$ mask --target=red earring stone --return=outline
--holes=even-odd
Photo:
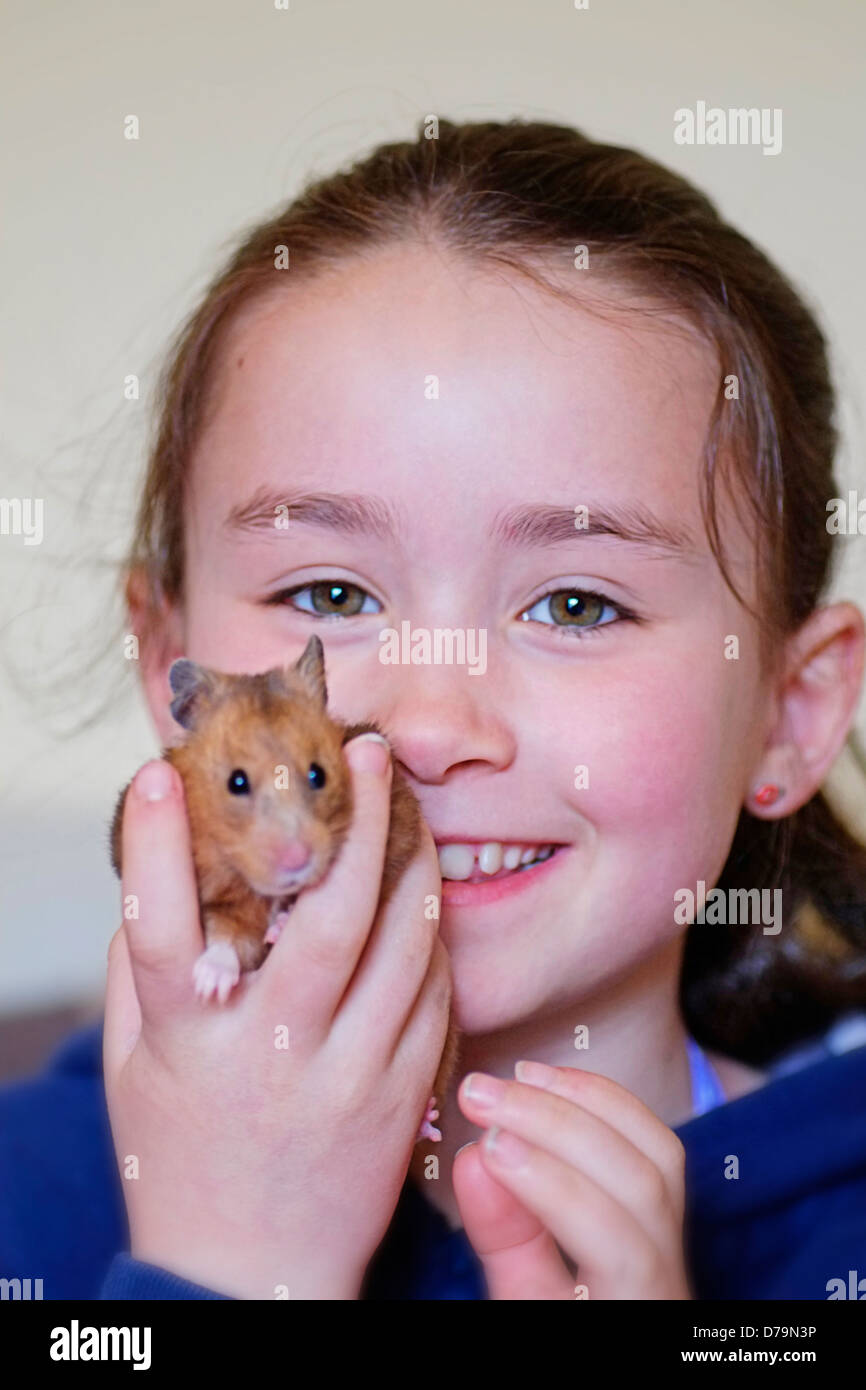
[[[780,788],[773,784],[764,784],[755,791],[754,796],[755,801],[762,806],[766,806],[774,804],[780,795]]]

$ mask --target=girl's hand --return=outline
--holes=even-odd
[[[518,1062],[519,1079],[508,1082],[476,1073],[464,1078],[458,1097],[465,1116],[488,1130],[483,1139],[459,1151],[452,1177],[466,1232],[484,1266],[491,1299],[537,1300],[586,1298],[600,1300],[691,1300],[683,1248],[685,1150],[678,1137],[624,1086],[588,1071]],[[487,1106],[471,1096],[474,1078],[498,1092]],[[578,1267],[572,1274],[562,1253]]]
[[[138,916],[129,916],[110,944],[104,1034],[104,1074],[110,1120],[129,1218],[132,1255],[220,1292],[244,1299],[357,1297],[369,1261],[392,1219],[444,1042],[451,988],[447,954],[424,910],[424,896],[442,892],[435,845],[427,827],[421,849],[375,922],[390,809],[391,761],[383,744],[359,738],[347,744],[357,811],[341,854],[324,881],[301,895],[281,936],[258,971],[243,976],[227,1005],[203,1004],[194,995],[192,970],[203,945],[182,780],[168,763],[159,759],[141,768],[125,801],[122,856],[124,904],[136,894]],[[162,799],[144,799],[155,776],[169,787]],[[383,752],[386,760],[377,772],[371,761]]]

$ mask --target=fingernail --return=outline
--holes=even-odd
[[[506,1083],[499,1079],[480,1073],[470,1073],[464,1083],[464,1095],[475,1105],[481,1108],[486,1108],[492,1106],[502,1098],[506,1088]]]
[[[390,750],[386,739],[378,733],[366,733],[351,741],[346,746],[346,754],[352,767],[359,771],[367,771],[381,775],[385,773],[390,764]]]
[[[504,1167],[515,1168],[524,1166],[528,1160],[529,1154],[529,1148],[521,1139],[509,1132],[503,1130],[497,1126],[493,1126],[487,1133],[484,1140],[485,1150],[496,1162],[501,1163]]]
[[[556,1069],[546,1064],[531,1060],[519,1060],[515,1066],[515,1075],[516,1079],[527,1084],[534,1085],[544,1088],[552,1086],[557,1078]]]
[[[140,770],[135,779],[134,784],[136,793],[139,799],[148,802],[164,799],[172,795],[174,786],[172,771],[168,763],[160,758],[149,762]]]
[[[454,1156],[454,1160],[466,1149],[478,1143],[478,1139],[469,1141],[461,1146],[456,1152]]]

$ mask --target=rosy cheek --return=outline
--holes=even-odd
[[[563,742],[573,751],[574,787],[569,793],[570,803],[598,826],[642,826],[650,838],[653,824],[672,826],[689,823],[695,815],[703,819],[711,808],[726,804],[734,791],[736,769],[729,756],[730,737],[724,727],[724,713],[718,706],[718,697],[696,686],[677,691],[668,678],[641,679],[637,672],[631,681],[627,677],[583,700],[579,717],[563,733]]]

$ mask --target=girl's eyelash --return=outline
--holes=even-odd
[[[632,609],[611,599],[601,591],[573,586],[553,587],[534,599],[523,612],[528,612],[542,602],[559,594],[576,594],[584,598],[591,598],[599,601],[603,608],[610,607],[618,614],[615,621],[582,626],[553,623],[543,623],[564,638],[576,637],[581,638],[596,633],[621,621],[631,621],[639,623],[643,620]],[[348,581],[321,579],[278,591],[265,600],[266,604],[279,606],[296,595],[319,586],[341,586],[354,589],[368,598],[373,597],[361,586]],[[340,613],[323,614],[295,608],[295,611],[304,613],[315,620],[324,621],[343,618]],[[363,616],[360,614],[349,614],[348,617]]]
[[[528,612],[546,599],[551,598],[558,594],[573,594],[598,600],[603,608],[610,607],[617,613],[617,620],[583,626],[552,623],[542,624],[556,632],[558,636],[568,639],[575,637],[580,639],[603,631],[608,628],[617,626],[620,621],[632,621],[638,623],[642,621],[638,614],[626,606],[611,599],[601,591],[575,586],[557,586],[538,596],[523,611]]]
[[[278,591],[265,600],[266,605],[282,606],[289,599],[300,593],[317,588],[338,587],[356,590],[366,598],[374,598],[363,587],[350,581],[337,578],[325,578],[311,581]],[[295,608],[294,611],[303,613],[314,620],[325,621],[350,617],[370,615],[354,614],[342,615],[338,612],[330,614],[317,613],[308,609]]]

